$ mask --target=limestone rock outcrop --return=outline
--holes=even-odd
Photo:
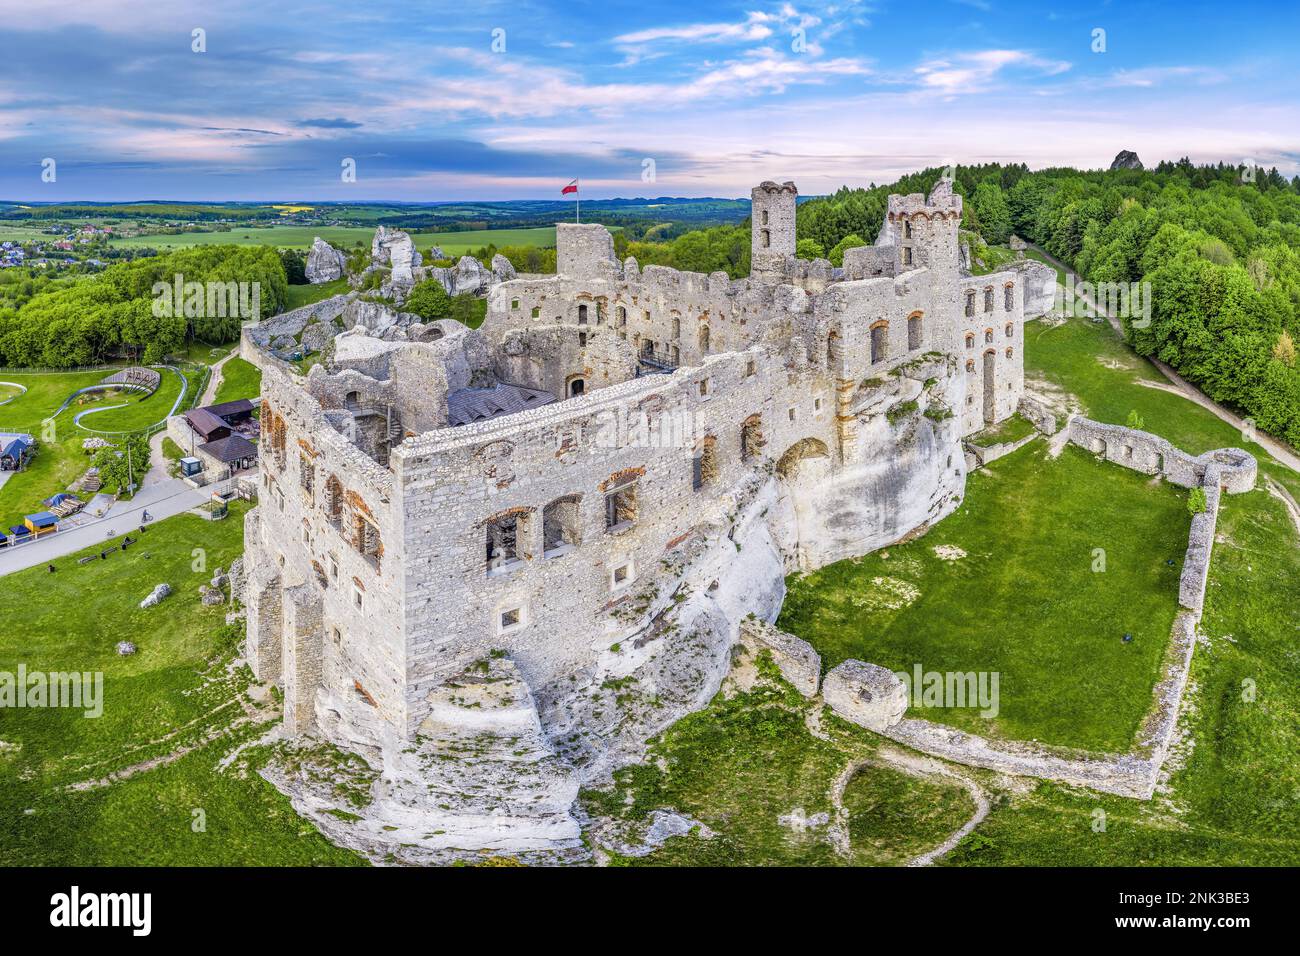
[[[518,276],[512,263],[503,255],[498,253],[492,258],[491,265],[491,272],[494,281],[499,282],[513,280]]]
[[[822,689],[825,702],[842,718],[876,732],[882,732],[900,722],[908,706],[906,687],[896,674],[878,665],[851,659],[840,663],[826,675]]]
[[[1121,150],[1116,156],[1112,162],[1110,168],[1111,170],[1124,169],[1136,169],[1140,170],[1144,168],[1143,164],[1138,156],[1135,152],[1128,150]]]
[[[346,263],[346,258],[342,252],[320,238],[315,237],[307,258],[305,272],[308,282],[312,284],[317,284],[336,280],[344,275]]]

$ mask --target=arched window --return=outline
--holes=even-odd
[[[1004,311],[1011,311],[1014,307],[1014,285],[1009,283],[1004,286]]]
[[[1014,327],[1013,323],[1009,322],[1005,326],[1005,336],[1008,338],[1012,338],[1014,334]]]
[[[761,232],[762,248],[770,248],[770,230],[764,228]]]
[[[840,338],[837,331],[833,330],[828,335],[826,349],[826,357],[828,368],[831,372],[838,372],[840,356]]]
[[[626,308],[622,305],[616,306],[616,326],[620,328],[625,327],[626,323]]]
[[[904,238],[909,239],[913,236],[911,221],[905,219],[903,223],[903,234]]]
[[[908,319],[908,347],[909,351],[919,349],[922,344],[922,314],[918,312],[912,314]]]
[[[1006,348],[1005,355],[1008,359],[1012,357],[1013,353],[1013,348]]]
[[[585,304],[579,304],[578,309],[578,324],[583,325],[588,324],[588,306]]]
[[[700,327],[698,336],[699,344],[699,351],[703,354],[708,354],[710,347],[710,335],[709,326],[706,324]]]
[[[872,364],[884,361],[887,357],[888,347],[887,349],[888,322],[880,321],[871,326],[870,333],[870,359]]]
[[[579,509],[580,495],[570,495],[555,500],[543,509],[543,546],[544,556],[549,556],[580,543],[580,530]]]
[[[672,339],[680,339],[681,321],[679,317],[674,317],[672,320]]]
[[[994,338],[992,328],[985,329],[984,338],[986,344],[991,344]]]
[[[967,333],[965,339],[965,343],[967,348],[975,348],[975,336],[971,333]]]
[[[966,371],[969,373],[973,373],[975,370],[975,362],[972,360],[967,360],[966,365]]]
[[[993,312],[994,302],[993,290],[991,286],[984,289],[984,312]]]
[[[568,393],[570,397],[576,397],[585,394],[585,380],[580,376],[575,376],[570,380],[568,388]]]
[[[975,315],[975,292],[972,290],[966,292],[965,309],[965,315],[969,317]]]

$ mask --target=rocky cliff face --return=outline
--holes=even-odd
[[[315,237],[304,268],[308,283],[317,284],[336,280],[344,274],[346,259],[343,253],[330,245],[319,237]]]
[[[1127,150],[1121,150],[1114,159],[1110,167],[1111,170],[1124,169],[1136,169],[1140,170],[1144,168],[1143,164],[1138,156],[1135,152]]]

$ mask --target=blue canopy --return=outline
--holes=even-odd
[[[57,524],[58,518],[48,511],[45,511],[27,515],[24,518],[33,525],[39,527],[51,526]]]

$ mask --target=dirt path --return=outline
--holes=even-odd
[[[1220,405],[1195,386],[1187,381],[1167,364],[1153,357],[1147,359],[1172,383],[1178,394],[1215,414],[1220,419],[1238,429],[1243,435],[1250,434],[1252,440],[1264,448],[1278,461],[1295,471],[1300,472],[1300,455],[1287,446],[1247,424],[1246,420]],[[1105,317],[1121,338],[1125,340],[1125,332],[1121,321],[1107,312],[1090,296],[1078,296],[1099,315]],[[1078,281],[1077,273],[1036,245],[1029,244],[1050,263]]]
[[[1288,490],[1266,475],[1264,479],[1268,492],[1283,502],[1287,509],[1296,527],[1297,532],[1300,536],[1300,505]]]
[[[919,778],[942,776],[957,782],[967,790],[975,805],[975,810],[971,817],[938,846],[905,862],[908,867],[928,866],[948,853],[986,817],[990,808],[987,795],[976,781],[934,758],[917,755],[888,746],[882,746],[874,755],[851,758],[832,783],[829,794],[833,812],[828,835],[837,853],[845,858],[851,855],[851,840],[848,828],[849,816],[843,801],[847,787],[857,773],[867,766],[889,766]],[[821,725],[822,704],[805,717],[805,725],[813,736],[828,742],[830,738]]]
[[[237,348],[211,366],[211,372],[207,386],[196,407],[201,407],[213,404],[216,393],[220,386],[223,378],[223,366],[232,358],[237,356],[238,350]]]

